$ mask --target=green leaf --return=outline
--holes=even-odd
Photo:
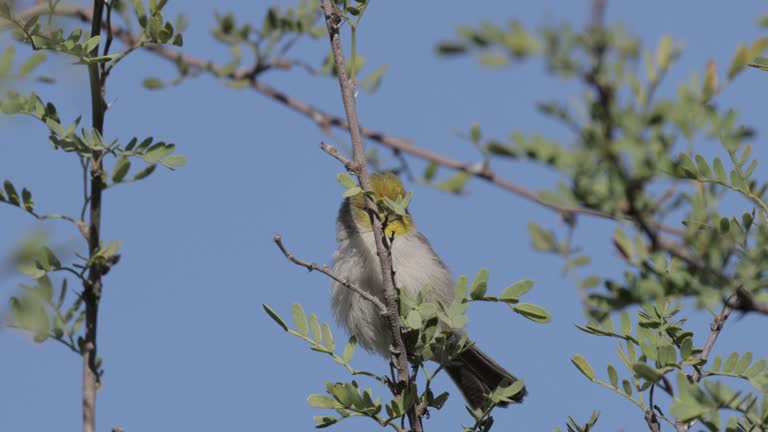
[[[359,187],[356,181],[349,176],[343,173],[339,173],[336,178],[339,183],[346,189],[350,189],[355,187]]]
[[[746,369],[743,373],[744,376],[751,378],[756,376],[765,370],[768,363],[765,359],[761,359],[754,363]]]
[[[676,353],[675,348],[671,345],[665,344],[658,347],[658,361],[660,366],[663,367],[674,365],[676,360]]]
[[[312,416],[315,423],[315,428],[325,428],[337,423],[340,419],[335,417],[329,416]]]
[[[741,374],[750,365],[753,356],[752,352],[745,352],[737,362],[734,369],[734,373]]]
[[[685,402],[679,401],[675,401],[670,409],[670,413],[680,421],[686,422],[700,417],[706,414],[710,409],[700,404],[696,401],[690,400]]]
[[[698,177],[697,169],[690,157],[685,153],[680,154],[678,162],[681,170],[686,177],[694,179]]]
[[[154,172],[157,166],[156,164],[153,164],[146,167],[138,172],[133,176],[132,180],[139,180],[143,179],[147,177]]]
[[[146,27],[147,23],[147,18],[146,11],[143,4],[142,0],[132,0],[133,6],[137,16],[137,18],[141,26],[142,27]]]
[[[578,368],[580,372],[586,376],[589,380],[594,381],[594,371],[588,361],[580,354],[576,354],[571,358],[571,362]]]
[[[483,267],[477,274],[473,282],[471,291],[470,292],[470,297],[473,299],[478,299],[482,298],[485,294],[487,290],[487,284],[489,273],[487,269]]]
[[[481,64],[485,66],[492,67],[501,67],[506,65],[509,63],[509,59],[507,56],[497,53],[483,53],[478,59]]]
[[[445,55],[450,55],[461,54],[465,53],[467,49],[464,45],[456,43],[440,43],[437,47],[438,54]]]
[[[99,43],[100,43],[101,37],[100,35],[95,35],[83,43],[83,51],[86,53],[91,53],[91,51],[98,47]]]
[[[591,262],[591,257],[584,255],[576,257],[568,262],[568,265],[573,267],[576,266],[585,266],[590,264]]]
[[[9,180],[5,180],[4,184],[4,188],[6,192],[6,196],[5,199],[12,204],[18,206],[20,205],[20,202],[18,194],[13,184]]]
[[[662,37],[657,50],[657,63],[661,69],[665,69],[669,67],[671,61],[673,56],[673,41],[671,37],[667,35]]]
[[[422,319],[420,313],[414,309],[409,312],[405,321],[406,324],[409,328],[417,330],[421,328],[422,323]]]
[[[15,54],[16,49],[15,45],[11,44],[6,49],[3,54],[0,58],[0,75],[6,75],[10,72]]]
[[[680,344],[680,356],[682,361],[688,360],[693,354],[693,342],[691,337],[685,337]]]
[[[621,255],[627,259],[631,259],[634,252],[632,244],[624,231],[617,227],[614,232],[613,241],[615,246],[618,250]]]
[[[27,60],[20,65],[19,70],[19,75],[22,77],[26,77],[38,66],[46,59],[46,54],[42,52],[36,52],[31,55]]]
[[[540,323],[547,323],[551,321],[551,316],[547,310],[540,306],[529,303],[519,303],[511,307],[514,311],[531,320]]]
[[[602,279],[598,276],[590,276],[581,281],[579,288],[583,290],[590,289],[596,287],[600,284],[601,280]]]
[[[479,124],[475,123],[474,122],[471,126],[470,131],[470,138],[473,143],[478,144],[479,144],[480,140],[481,140],[482,134]]]
[[[158,89],[165,87],[165,83],[160,79],[155,77],[147,77],[142,81],[142,85],[147,89],[151,90]]]
[[[647,381],[655,383],[660,379],[661,375],[657,370],[646,363],[637,363],[632,367],[635,373],[642,378],[646,379]]]
[[[470,177],[470,174],[462,171],[457,173],[448,179],[440,182],[434,183],[436,187],[444,191],[452,193],[459,194],[463,192],[464,188]]]
[[[699,171],[704,178],[712,178],[712,173],[710,167],[708,163],[704,157],[699,154],[695,156],[697,166]]]
[[[359,87],[366,89],[370,93],[375,92],[380,86],[382,82],[384,75],[388,69],[388,65],[383,65],[378,68],[369,74],[366,78],[359,82]]]
[[[142,141],[135,150],[136,153],[144,153],[149,146],[151,145],[153,141],[153,137],[148,137],[143,140]]]
[[[313,407],[316,408],[330,409],[334,408],[339,404],[336,400],[329,396],[320,394],[311,394],[307,399],[308,404]]]
[[[449,394],[448,392],[444,392],[439,395],[435,397],[429,402],[429,406],[438,409],[438,410],[442,408],[442,407],[448,399],[449,398]]]
[[[32,196],[29,190],[23,187],[22,192],[22,200],[24,209],[28,211],[28,212],[32,212],[34,209],[34,205],[33,201]]]
[[[363,192],[361,188],[359,186],[355,186],[346,190],[342,193],[342,197],[347,198],[351,198],[349,197],[355,196]]]
[[[113,171],[112,178],[113,183],[119,183],[124,179],[128,172],[130,168],[131,163],[129,159],[125,157],[122,157],[117,160]]]
[[[622,382],[622,388],[625,394],[629,395],[630,396],[633,394],[633,390],[631,385],[629,381],[627,379],[623,379]]]
[[[758,160],[757,159],[753,159],[750,163],[746,170],[745,169],[744,176],[746,178],[750,178],[758,164]]]
[[[457,280],[454,295],[454,301],[459,301],[466,298],[467,293],[468,289],[468,279],[465,275],[461,275]]]
[[[720,232],[724,234],[729,232],[730,226],[730,222],[728,218],[726,217],[722,217],[719,222],[719,226]]]
[[[522,391],[525,385],[524,381],[519,380],[505,387],[501,387],[499,393],[503,400],[507,402],[513,402],[512,398],[516,395]]]
[[[718,354],[715,358],[712,364],[711,369],[716,372],[720,370],[722,361],[722,359],[721,355]]]
[[[309,332],[309,329],[306,315],[303,309],[299,303],[293,303],[291,308],[292,312],[292,316],[297,332],[303,336],[307,336]]]
[[[761,56],[754,59],[753,60],[748,66],[753,67],[764,71],[768,70],[768,57],[763,57]]]
[[[732,61],[728,71],[728,79],[731,80],[740,72],[745,68],[750,60],[750,55],[749,51],[745,45],[740,44]]]
[[[353,334],[349,339],[342,353],[342,357],[345,362],[350,362],[353,357],[357,342],[356,338]]]
[[[438,164],[434,162],[430,162],[425,169],[424,174],[424,179],[427,183],[431,182],[434,178],[437,172],[438,168]]]
[[[722,368],[723,372],[729,373],[733,372],[734,369],[736,365],[738,358],[738,352],[734,352],[729,355]]]
[[[329,326],[327,323],[323,322],[322,325],[322,332],[323,336],[324,344],[331,352],[335,350],[335,345],[333,336]]]
[[[37,280],[37,284],[35,288],[35,293],[42,299],[47,303],[51,303],[54,293],[54,289],[49,277],[46,275]]]
[[[514,158],[518,157],[516,151],[511,147],[494,140],[492,140],[487,142],[484,148],[489,153],[494,155]]]
[[[557,250],[557,244],[553,233],[550,231],[542,229],[534,222],[529,222],[528,226],[533,246],[537,251],[548,252]]]
[[[719,158],[715,158],[713,162],[714,170],[716,178],[721,182],[726,183],[727,183],[727,178],[725,170],[722,162]]]
[[[175,144],[167,144],[163,142],[158,142],[147,149],[142,158],[147,163],[155,163],[171,155],[175,149]]]
[[[626,336],[631,336],[632,334],[631,317],[627,311],[623,311],[620,317],[620,325],[622,334]]]
[[[322,334],[320,325],[318,319],[317,315],[314,313],[310,313],[309,318],[309,326],[311,333],[311,337],[313,341],[317,344],[321,343],[322,339]]]
[[[529,279],[525,279],[517,282],[505,288],[502,292],[500,296],[501,300],[516,300],[531,290],[534,285],[534,281]]]
[[[163,161],[163,163],[168,166],[174,168],[183,166],[187,164],[187,159],[185,156],[177,155],[173,155],[166,157]]]
[[[612,387],[617,388],[618,384],[618,377],[617,372],[614,366],[610,364],[609,364],[607,368],[607,372],[609,377],[609,381]]]

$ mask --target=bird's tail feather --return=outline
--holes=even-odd
[[[477,348],[473,346],[460,354],[451,365],[446,367],[447,373],[457,386],[470,406],[474,409],[480,408],[487,404],[487,395],[494,390],[501,384],[510,385],[519,380]],[[511,398],[514,402],[521,402],[528,391],[524,388]],[[506,407],[509,403],[501,403],[497,406]]]

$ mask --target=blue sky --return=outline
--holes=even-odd
[[[173,173],[160,169],[146,181],[110,189],[104,198],[103,235],[106,240],[122,240],[122,262],[106,277],[99,331],[100,347],[106,373],[98,401],[98,430],[119,426],[129,431],[309,430],[320,411],[306,406],[306,395],[323,392],[325,380],[347,380],[345,370],[280,330],[261,310],[264,302],[287,317],[293,301],[331,322],[328,280],[288,263],[270,241],[279,232],[290,250],[303,259],[329,263],[335,244],[335,218],[341,190],[334,178],[342,167],[317,149],[326,136],[309,121],[255,92],[231,90],[207,75],[161,91],[145,91],[140,84],[144,76],[174,77],[172,65],[140,51],[130,56],[110,77],[107,99],[114,104],[107,117],[105,136],[110,140],[150,136],[176,143],[178,153],[188,156],[189,164]],[[546,226],[558,226],[557,215],[479,181],[471,181],[467,196],[450,196],[416,184],[406,185],[416,193],[411,208],[417,225],[456,275],[490,269],[492,291],[524,278],[537,281],[527,300],[546,306],[553,314],[552,323],[540,326],[515,315],[500,305],[481,305],[471,308],[469,331],[483,349],[527,382],[529,395],[524,404],[497,413],[498,430],[549,430],[563,426],[567,415],[586,421],[593,409],[602,411],[599,430],[644,430],[642,415],[635,407],[584,378],[568,360],[574,353],[583,353],[604,376],[606,358],[616,365],[615,342],[585,335],[573,326],[584,321],[574,280],[560,277],[561,259],[533,252],[526,233],[529,219]],[[566,22],[582,27],[588,13],[588,1],[507,2],[498,0],[475,5],[464,2],[372,2],[359,33],[359,45],[371,68],[389,64],[382,88],[375,95],[361,94],[358,100],[362,123],[459,159],[478,161],[476,152],[451,132],[479,121],[486,136],[506,137],[511,129],[569,140],[567,132],[535,112],[535,100],[576,97],[579,90],[549,78],[538,62],[499,70],[485,70],[469,59],[447,60],[434,56],[434,43],[452,37],[457,26],[487,19],[500,24],[515,16],[528,26]],[[622,23],[652,48],[665,33],[682,40],[686,48],[660,95],[668,95],[694,71],[703,72],[707,60],[716,60],[723,74],[739,42],[750,42],[761,34],[754,21],[765,11],[763,2],[651,1],[609,3],[607,20]],[[81,359],[56,343],[37,345],[16,331],[2,330],[0,334],[0,430],[21,432],[79,428]],[[25,117],[0,118],[0,175],[34,192],[37,206],[47,212],[78,213],[81,189],[79,164],[72,155],[52,151],[43,126]],[[269,4],[293,5],[292,1],[169,2],[168,11],[185,13],[190,21],[183,52],[224,62],[229,51],[210,37],[214,12],[236,11],[239,20],[260,22]],[[14,244],[34,230],[46,230],[55,249],[66,257],[84,249],[78,234],[65,223],[36,224],[24,213],[4,205],[0,209],[0,255],[8,256]],[[87,72],[58,58],[40,70],[58,76],[59,85],[33,87],[44,99],[55,101],[65,121],[88,112]],[[262,81],[332,113],[342,114],[337,82],[297,70],[265,74]],[[621,262],[613,256],[609,241],[613,226],[606,221],[580,218],[575,240],[593,254],[593,265],[581,274],[620,274]],[[766,74],[747,70],[717,101],[740,110],[746,123],[761,127]],[[718,353],[756,349],[756,358],[768,355],[767,348],[750,346],[747,335],[765,321],[750,317],[730,320],[715,349]],[[447,377],[436,384],[454,393],[445,408],[426,421],[426,430],[454,430],[470,420]],[[513,162],[495,165],[500,175],[538,191],[554,184],[553,174]],[[327,51],[326,41],[299,43],[292,54],[318,65]],[[0,275],[0,298],[4,305],[20,280],[4,263]],[[383,371],[386,363],[359,350],[353,362],[358,368]],[[706,311],[689,314],[701,346],[708,328]],[[352,419],[335,428],[341,432],[375,429],[366,419]],[[764,146],[755,145],[755,158],[768,157]],[[712,155],[718,148],[703,142],[701,151]],[[387,390],[367,382],[382,396]],[[411,161],[417,170],[425,164]]]

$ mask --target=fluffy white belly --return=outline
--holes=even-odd
[[[431,248],[429,243],[419,232],[397,236],[392,244],[392,257],[397,289],[416,292],[428,286],[444,301],[449,303],[453,295],[453,277]],[[332,287],[332,308],[338,322],[357,338],[359,344],[368,350],[377,352],[388,358],[391,341],[391,334],[386,320],[382,318],[374,305],[340,284],[333,282]],[[384,296],[380,265],[376,251],[372,232],[347,234],[343,229],[337,234],[338,248],[334,255],[334,272],[351,284],[376,296],[384,302]]]

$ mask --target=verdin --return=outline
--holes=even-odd
[[[337,220],[337,237],[338,247],[334,254],[334,272],[349,283],[376,296],[384,302],[384,291],[380,266],[376,250],[371,222],[366,209],[365,198],[361,193],[342,201]],[[385,231],[388,238],[394,236],[390,247],[396,287],[414,293],[427,287],[446,304],[450,304],[454,294],[454,280],[449,270],[434,251],[426,237],[416,230],[410,214],[388,221]],[[365,349],[389,358],[392,336],[385,318],[381,317],[376,306],[335,281],[332,285],[332,308],[338,322],[350,332]],[[485,405],[487,395],[502,383],[512,384],[518,379],[473,345],[448,364],[445,369],[472,408],[476,409]],[[394,200],[407,194],[397,176],[390,174],[375,174],[370,177],[374,198],[387,198]],[[526,393],[525,387],[511,399],[520,403]]]

